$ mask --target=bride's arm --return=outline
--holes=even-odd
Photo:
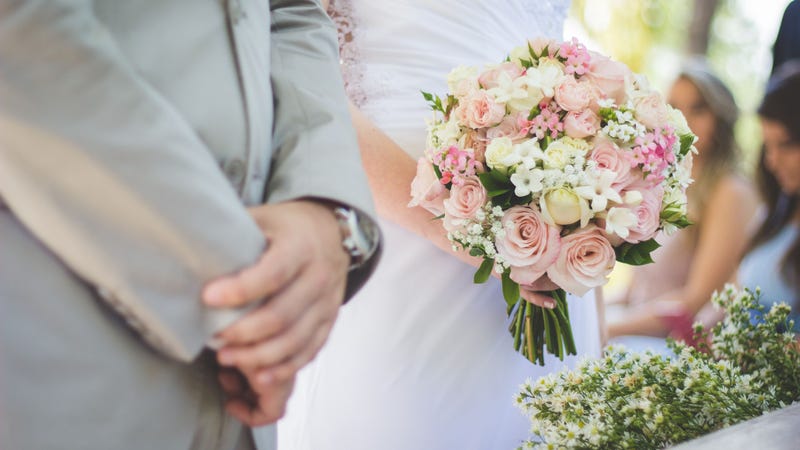
[[[430,213],[421,207],[410,208],[407,205],[410,200],[410,185],[416,174],[416,162],[402,149],[383,132],[379,129],[356,107],[350,104],[351,115],[357,134],[363,163],[379,215],[427,239],[444,251],[475,267],[480,266],[481,260],[461,251],[454,251],[440,220],[434,219]]]

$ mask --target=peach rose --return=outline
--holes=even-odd
[[[475,90],[464,98],[456,109],[455,113],[460,123],[474,129],[493,126],[499,123],[503,118],[505,114],[505,106],[494,101],[493,97],[483,90]]]
[[[630,164],[623,154],[621,149],[612,141],[606,138],[598,137],[594,142],[594,147],[590,155],[590,159],[596,162],[598,168],[610,170],[616,174],[615,180],[612,184],[613,188],[619,191],[625,188],[637,179],[636,173],[631,170]]]
[[[567,292],[581,296],[585,294],[589,289],[604,285],[615,264],[616,255],[612,246],[603,234],[601,229],[593,225],[579,230],[562,238],[562,245],[560,253],[554,264],[547,271],[549,278]]]
[[[598,130],[600,126],[600,119],[595,113],[588,109],[586,109],[580,112],[574,111],[567,114],[564,120],[564,129],[567,136],[578,139],[594,135]]]
[[[628,191],[637,191],[641,194],[642,200],[636,205],[630,207],[637,218],[637,224],[629,230],[629,235],[624,239],[628,242],[633,243],[643,242],[655,237],[660,223],[660,216],[664,193],[661,185],[651,186],[642,181],[637,181],[621,193],[624,198]]]
[[[647,95],[641,96],[634,99],[635,118],[647,127],[653,129],[661,127],[668,123],[670,111],[658,92],[652,92]]]
[[[447,188],[440,182],[435,173],[432,163],[425,158],[419,158],[417,165],[417,172],[415,177],[411,184],[411,194],[412,198],[407,207],[414,207],[418,206],[422,207],[436,216],[441,215],[444,211],[443,202],[447,194]]]
[[[517,78],[523,74],[523,68],[517,64],[512,62],[505,62],[485,71],[478,77],[478,81],[481,87],[485,89],[490,89],[498,86],[497,78],[504,73],[508,75],[512,80]]]
[[[481,167],[485,162],[485,154],[487,143],[486,130],[471,130],[464,135],[463,147],[473,149],[473,158],[481,164]]]
[[[498,253],[511,267],[511,279],[523,285],[532,283],[542,276],[559,255],[560,241],[559,228],[547,224],[538,210],[527,206],[514,206],[506,211],[502,220],[506,235],[497,238],[496,243]]]
[[[626,97],[626,85],[632,74],[628,68],[622,63],[614,61],[603,55],[590,51],[591,57],[588,73],[584,76],[595,85],[606,98],[611,98],[618,104],[624,104]]]
[[[527,114],[521,113],[518,114],[514,114],[504,117],[502,121],[496,126],[486,130],[486,137],[488,141],[498,138],[507,137],[511,139],[514,144],[518,143],[527,138],[528,134],[525,125],[527,125]]]
[[[463,183],[458,185],[454,183],[451,188],[449,197],[443,201],[444,216],[443,223],[444,228],[450,232],[462,229],[468,219],[474,218],[478,210],[484,206],[487,200],[487,193],[477,176],[469,176],[463,178]]]
[[[591,86],[585,82],[577,82],[573,76],[565,76],[555,90],[555,99],[558,105],[563,109],[567,111],[579,111],[585,109],[593,98],[593,94]]]

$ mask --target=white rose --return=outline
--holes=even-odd
[[[672,124],[675,129],[676,135],[681,136],[692,133],[685,118],[683,114],[678,110],[674,108],[667,104],[668,112],[668,122]]]
[[[447,79],[448,87],[451,93],[457,97],[462,97],[467,95],[474,90],[479,88],[478,81],[478,73],[477,68],[462,65],[455,68],[448,74]]]
[[[576,139],[564,137],[549,144],[543,155],[544,167],[547,169],[562,169],[568,164],[574,161],[578,157],[583,156],[589,151],[589,146],[587,142],[581,139]]]
[[[514,145],[511,139],[507,137],[500,137],[492,140],[487,146],[485,154],[486,163],[490,169],[496,170],[507,171],[510,161],[512,161]]]

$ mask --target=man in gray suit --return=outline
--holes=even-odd
[[[225,411],[217,360],[230,368],[220,377],[229,395],[228,411],[252,426],[274,421],[280,415],[297,369],[311,359],[324,341],[340,303],[363,283],[377,259],[378,238],[369,215],[371,204],[339,77],[335,29],[313,0],[105,0],[0,0],[0,447],[4,449],[251,449],[250,431]],[[245,305],[235,310],[212,307],[232,302]],[[210,349],[229,344],[218,356]]]

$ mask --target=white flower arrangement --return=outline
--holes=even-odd
[[[694,328],[701,343],[697,349],[675,342],[669,343],[676,356],[670,357],[649,353],[633,353],[622,348],[608,347],[604,358],[583,360],[574,370],[565,370],[524,384],[516,399],[517,404],[532,421],[532,433],[539,437],[525,443],[522,448],[544,449],[565,448],[663,448],[757,416],[800,400],[800,348],[791,330],[794,324],[788,319],[789,307],[780,303],[768,310],[758,302],[759,291],[737,290],[728,285],[721,294],[715,294],[713,302],[726,310],[726,318],[708,333],[698,324]]]

